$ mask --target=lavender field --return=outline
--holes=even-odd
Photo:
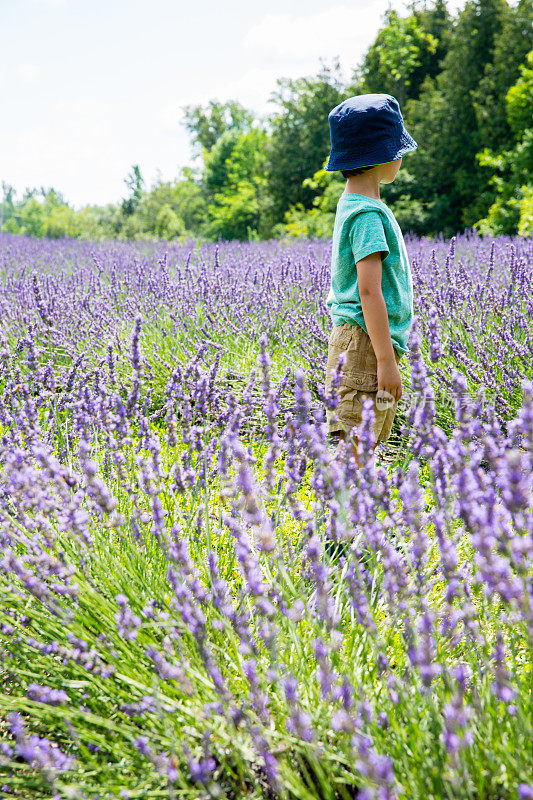
[[[360,460],[333,460],[325,422],[324,372],[330,323],[326,307],[331,243],[326,241],[203,244],[54,242],[0,234],[0,798],[29,800],[288,799],[301,800],[533,800],[533,239],[464,235],[446,241],[405,237],[413,272],[416,317],[408,357],[400,366],[404,389],[391,439],[371,454],[371,408],[367,407],[360,434]]]

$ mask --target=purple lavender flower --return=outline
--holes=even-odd
[[[68,704],[69,698],[65,690],[53,689],[49,686],[32,683],[28,685],[27,694],[30,699],[53,706]]]

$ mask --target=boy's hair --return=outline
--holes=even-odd
[[[341,170],[341,173],[346,180],[350,177],[361,174],[369,170],[374,168],[375,164],[370,166],[367,166],[354,169],[345,170]]]

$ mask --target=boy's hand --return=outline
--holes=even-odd
[[[401,376],[396,361],[393,356],[392,360],[388,359],[378,360],[377,367],[378,391],[383,390],[389,392],[398,402],[402,395],[402,389]]]

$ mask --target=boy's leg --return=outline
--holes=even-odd
[[[357,421],[354,429],[359,425],[362,419],[362,408],[364,399],[369,397],[373,400],[374,408],[374,422],[373,426],[374,442],[371,453],[375,453],[375,448],[380,441],[385,441],[389,438],[397,406],[397,403],[392,396],[385,392],[368,392],[358,391],[351,397],[351,404],[350,415],[356,417]],[[334,457],[340,456],[347,445],[348,435],[344,429],[331,433],[338,441]],[[352,444],[352,450],[357,466],[361,466],[358,451],[358,439],[352,430],[350,437]]]
[[[347,436],[344,430],[331,435],[337,439],[337,446],[334,454],[334,458],[341,457],[345,451],[347,444]],[[352,434],[350,438],[351,440],[352,453],[355,459],[357,466],[360,466],[358,450],[358,437]]]

